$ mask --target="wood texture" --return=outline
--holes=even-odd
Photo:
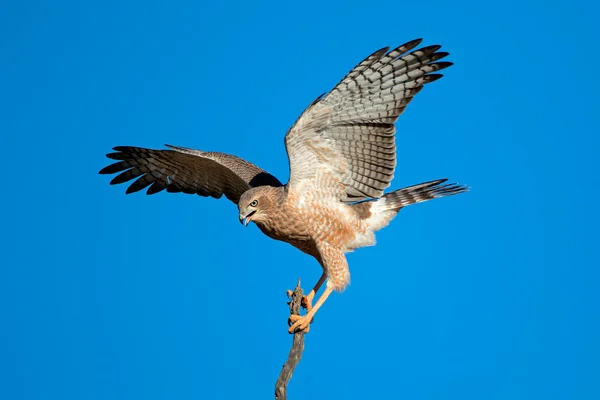
[[[275,389],[275,400],[287,400],[287,386],[291,378],[293,372],[297,366],[301,358],[304,347],[304,337],[305,333],[302,331],[293,334],[292,346],[289,353],[288,358],[284,365],[276,382]],[[300,285],[300,281],[299,279],[297,285],[291,295],[291,299],[289,303],[290,309],[290,315],[300,315],[300,312],[303,295],[303,291]]]

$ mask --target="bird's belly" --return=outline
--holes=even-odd
[[[374,235],[365,222],[361,220],[349,206],[342,203],[314,204],[310,207],[295,206],[293,210],[287,209],[281,211],[287,215],[293,215],[295,218],[285,218],[274,220],[257,222],[258,227],[264,234],[273,239],[286,242],[302,251],[319,259],[317,243],[327,243],[344,251],[351,251],[358,248],[375,244]]]
[[[315,207],[310,214],[310,219],[311,235],[318,241],[323,241],[346,251],[350,251],[357,248],[367,246],[374,243],[374,237],[366,225],[350,209],[348,205],[340,204],[336,207]]]

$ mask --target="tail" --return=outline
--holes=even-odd
[[[348,245],[349,250],[375,244],[375,238],[374,233],[388,225],[397,214],[402,207],[422,202],[436,198],[454,195],[468,191],[468,187],[454,183],[444,184],[448,179],[441,179],[408,187],[389,193],[378,199],[369,201],[352,204],[351,206],[359,218],[367,221],[369,228],[366,234],[358,236],[354,242]]]
[[[408,187],[392,192],[386,194],[381,198],[386,200],[381,202],[384,210],[398,210],[403,207],[414,204],[437,198],[449,196],[461,193],[468,191],[468,187],[454,183],[444,184],[448,179],[442,179],[431,181]]]

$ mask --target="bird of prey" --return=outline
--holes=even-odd
[[[116,185],[137,178],[125,192],[132,193],[148,187],[146,194],[153,194],[164,190],[219,198],[223,195],[238,206],[239,218],[243,225],[253,222],[270,238],[286,242],[315,258],[324,271],[315,286],[303,300],[307,313],[292,319],[288,332],[307,331],[314,315],[333,291],[343,291],[349,283],[350,275],[345,253],[375,244],[375,232],[388,225],[403,207],[432,199],[465,192],[468,188],[441,179],[415,185],[384,194],[384,190],[390,186],[396,166],[395,122],[413,98],[425,85],[443,77],[436,72],[451,66],[452,62],[438,61],[449,55],[437,45],[418,48],[422,40],[416,39],[391,50],[386,47],[373,53],[356,66],[328,93],[320,96],[307,107],[286,134],[285,144],[289,160],[290,178],[285,186],[277,178],[253,164],[233,155],[166,145],[169,149],[158,150],[135,147],[117,147],[107,157],[117,161],[101,170],[101,174],[121,173],[110,182]],[[314,296],[326,281],[325,289],[313,307]]]

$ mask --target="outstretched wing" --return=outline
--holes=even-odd
[[[99,174],[111,174],[122,172],[109,183],[118,184],[137,178],[126,190],[127,194],[136,192],[150,186],[147,191],[148,195],[160,192],[165,189],[169,192],[179,192],[219,198],[223,195],[236,204],[243,193],[252,187],[265,185],[276,186],[282,185],[278,179],[253,164],[233,155],[215,152],[207,152],[167,145],[171,150],[158,150],[135,147],[128,147],[122,146],[113,148],[117,152],[107,154],[108,158],[119,161],[102,169]]]
[[[396,164],[395,129],[394,124],[409,102],[426,84],[439,79],[443,75],[432,73],[451,66],[451,62],[436,62],[449,54],[445,52],[439,52],[440,46],[436,45],[414,50],[423,40],[417,39],[389,51],[387,47],[374,53],[359,64],[327,95],[316,100],[303,113],[286,135],[285,141],[290,163],[290,187],[301,191],[308,185],[316,185],[331,192],[336,197],[344,201],[358,201],[381,196],[392,180]]]

